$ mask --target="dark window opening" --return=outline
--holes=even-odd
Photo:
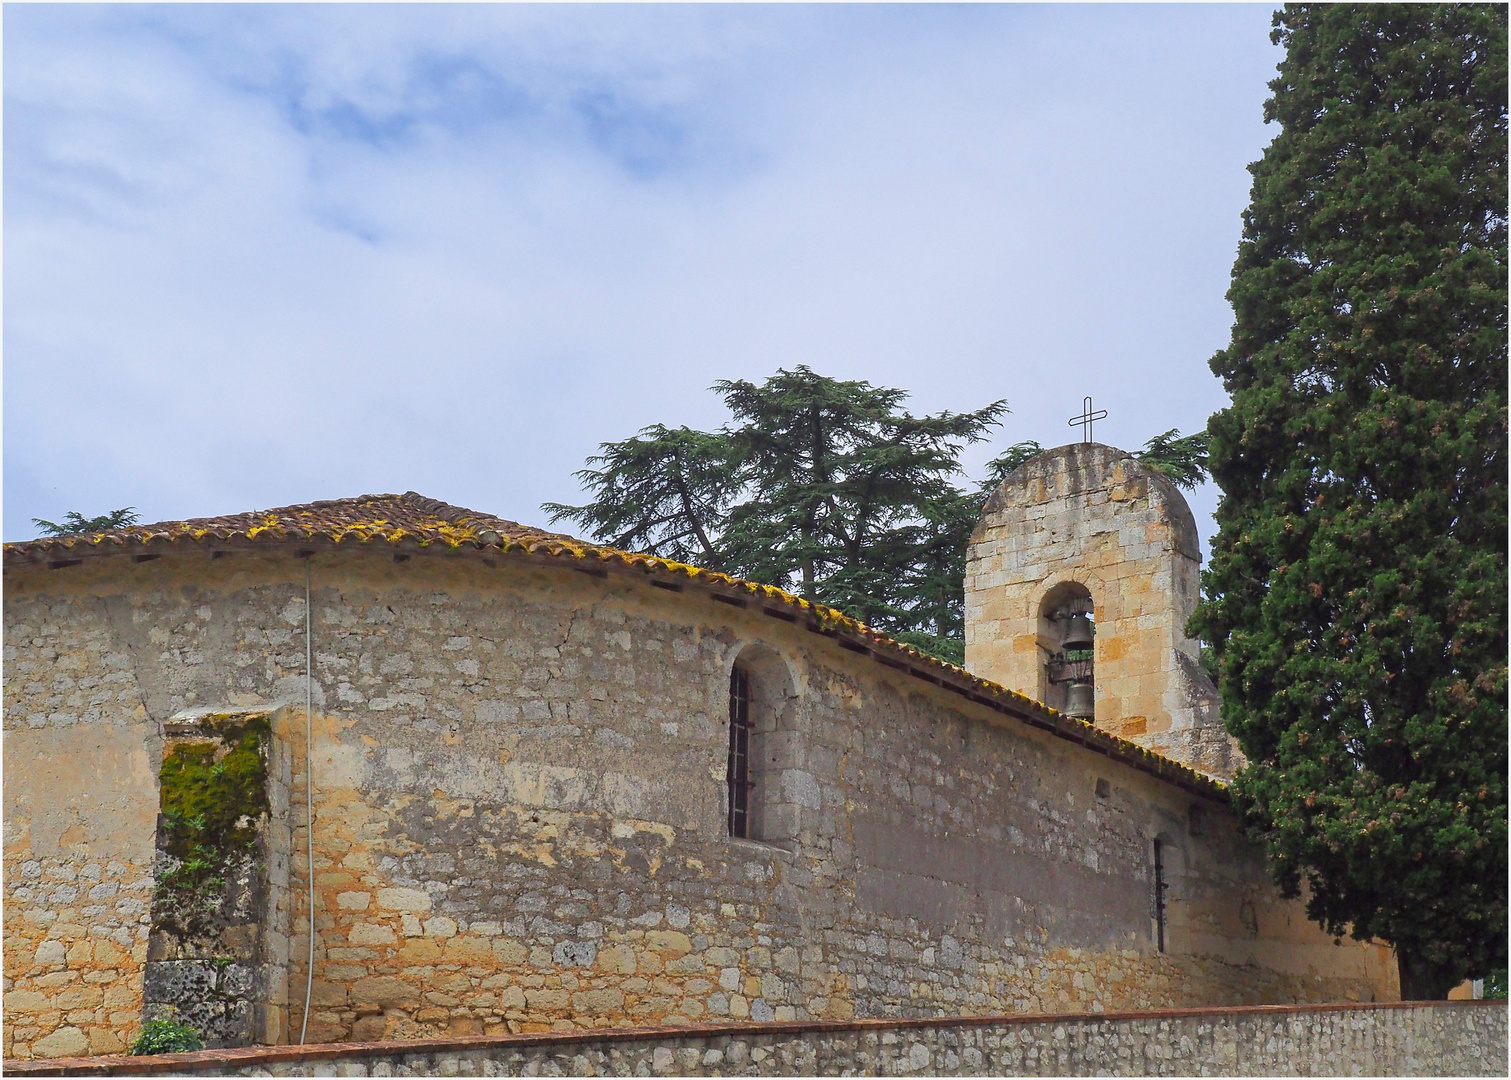
[[[1153,852],[1154,906],[1157,948],[1159,952],[1166,952],[1166,893],[1168,888],[1165,878],[1162,840],[1155,839]]]
[[[730,837],[749,838],[749,795],[753,784],[750,778],[750,682],[748,674],[737,666],[731,673],[729,700],[729,746],[727,772],[728,800],[728,830]]]

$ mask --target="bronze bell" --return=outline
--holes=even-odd
[[[1094,715],[1094,686],[1091,682],[1076,681],[1068,684],[1067,702],[1065,710],[1066,715],[1090,721]]]
[[[1069,650],[1083,650],[1092,648],[1094,641],[1094,628],[1088,616],[1083,613],[1077,613],[1069,616],[1066,622],[1066,629],[1062,644],[1063,648]]]

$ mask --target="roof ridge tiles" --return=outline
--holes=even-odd
[[[536,528],[409,491],[402,494],[384,493],[308,502],[208,517],[169,519],[98,532],[67,534],[4,544],[7,560],[25,552],[42,552],[156,539],[193,540],[265,533],[282,540],[289,531],[325,533],[337,542],[345,532],[358,528],[395,542],[403,535],[414,536],[423,543],[445,539],[450,547],[476,537],[453,534],[456,528],[466,534],[488,531],[515,541],[547,540],[582,545],[576,538]]]

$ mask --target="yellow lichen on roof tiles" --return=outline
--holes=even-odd
[[[391,538],[396,528],[391,519],[382,518],[370,520],[360,520],[345,524],[337,524],[330,526],[330,538],[339,543],[351,535],[363,543],[376,538]]]
[[[275,515],[268,515],[261,524],[250,526],[245,533],[248,539],[253,539],[265,532],[276,531],[281,537],[284,533],[280,526],[280,519]]]

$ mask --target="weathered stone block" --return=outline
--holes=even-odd
[[[350,985],[349,1000],[356,1005],[369,1004],[404,1008],[411,1007],[420,997],[421,989],[416,983],[393,976],[372,976],[357,979]]]
[[[168,960],[149,963],[144,972],[143,996],[146,1002],[171,1004],[215,996],[218,974],[213,960]]]
[[[390,887],[377,890],[377,902],[379,907],[387,910],[412,913],[427,912],[432,909],[432,901],[429,894],[420,889],[401,887]]]
[[[90,1048],[89,1039],[83,1031],[74,1026],[63,1026],[44,1037],[36,1040],[31,1046],[32,1054],[38,1057],[69,1057],[80,1056],[88,1053]]]
[[[395,944],[398,940],[393,930],[389,926],[363,923],[350,928],[347,935],[348,941],[358,945],[378,945]]]

